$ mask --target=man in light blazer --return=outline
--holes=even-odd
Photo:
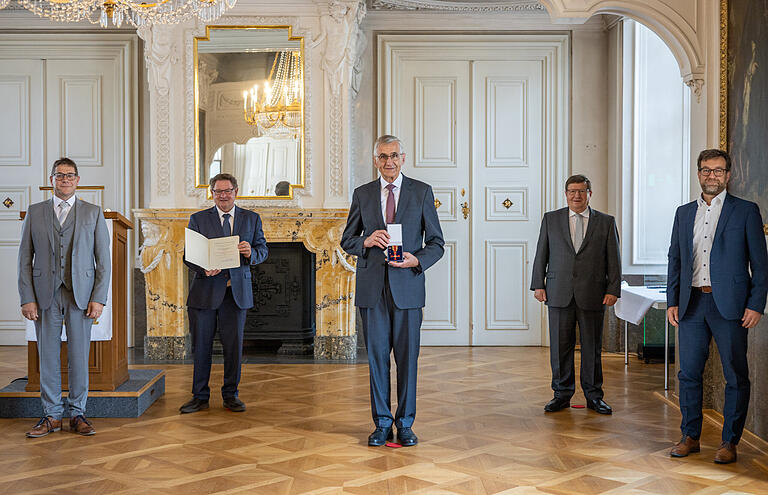
[[[347,253],[357,256],[355,305],[360,308],[369,362],[371,406],[375,429],[368,439],[368,446],[380,446],[393,438],[392,430],[393,422],[397,428],[397,437],[402,446],[413,446],[419,442],[412,430],[416,409],[417,363],[419,351],[422,310],[425,304],[425,271],[443,257],[444,241],[435,207],[432,189],[428,184],[404,176],[399,172],[406,158],[400,140],[392,135],[384,135],[375,140],[373,161],[381,178],[357,188],[354,192],[345,230],[340,245]],[[389,240],[386,224],[402,224],[403,260],[386,262],[385,255]],[[393,350],[397,369],[397,387],[398,405],[394,418],[390,409],[390,354]]]
[[[768,289],[768,256],[760,211],[755,203],[734,197],[725,191],[731,176],[731,159],[725,151],[711,149],[700,152],[697,162],[698,176],[702,191],[700,198],[678,208],[675,217],[668,256],[667,315],[670,324],[678,326],[679,358],[679,399],[682,418],[681,426],[682,438],[670,451],[672,457],[683,457],[700,450],[699,440],[702,427],[702,375],[708,355],[710,341],[713,336],[719,352],[726,381],[722,440],[713,462],[725,464],[737,461],[736,447],[744,429],[750,396],[750,384],[747,357],[747,330],[757,325],[764,311]]]
[[[85,416],[89,382],[88,369],[92,321],[100,316],[106,303],[111,273],[109,232],[101,208],[77,198],[75,194],[79,179],[76,163],[68,158],[61,158],[54,163],[50,177],[54,195],[52,199],[31,205],[23,222],[18,261],[18,286],[22,313],[25,318],[34,321],[40,365],[41,397],[43,408],[43,417],[26,435],[31,438],[38,438],[60,430],[64,409],[61,393],[61,368],[60,355],[62,324],[66,326],[69,387],[68,400],[71,431],[84,435],[93,435],[96,431]]]
[[[240,382],[243,333],[247,310],[253,306],[253,291],[250,266],[263,262],[267,257],[268,251],[260,217],[257,213],[234,206],[238,188],[236,177],[222,172],[209,180],[215,206],[191,215],[188,227],[210,239],[235,235],[239,236],[240,266],[236,268],[207,270],[185,260],[185,264],[195,273],[187,300],[194,364],[192,398],[180,407],[180,413],[192,413],[209,408],[210,389],[208,384],[210,375],[214,334],[218,328],[224,356],[224,378],[221,390],[224,407],[234,412],[244,412],[247,406],[238,398],[238,386]]]
[[[614,218],[588,207],[592,192],[590,180],[583,175],[575,175],[566,180],[565,193],[568,207],[546,213],[543,218],[533,267],[531,287],[536,299],[548,306],[553,398],[545,407],[545,412],[554,412],[569,407],[571,398],[575,392],[574,352],[576,339],[575,328],[578,321],[581,344],[581,386],[589,408],[601,414],[612,414],[612,409],[603,399],[601,358],[603,321],[605,306],[613,306],[620,295],[621,267],[618,234]]]

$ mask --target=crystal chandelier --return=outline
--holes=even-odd
[[[104,28],[108,27],[110,19],[114,27],[120,27],[124,21],[135,27],[154,24],[174,24],[196,15],[203,22],[209,22],[218,18],[228,9],[234,7],[237,0],[151,0],[147,1],[115,0],[16,0],[20,5],[39,16],[62,22],[77,22],[86,20],[94,24],[98,23]],[[0,10],[8,5],[11,0],[0,0]]]
[[[297,138],[301,130],[302,120],[302,88],[303,84],[301,55],[299,51],[281,51],[276,56],[269,75],[261,92],[257,83],[249,90],[243,92],[244,108],[244,117],[247,124],[257,126],[261,134],[275,138]]]

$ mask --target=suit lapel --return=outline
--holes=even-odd
[[[575,250],[570,233],[569,222],[570,215],[569,212],[569,208],[565,207],[562,211],[561,209],[562,213],[559,217],[560,227],[561,232],[565,239],[568,246],[570,246],[570,249],[575,252]]]
[[[407,205],[411,197],[412,181],[403,175],[403,179],[401,185],[401,189],[398,200],[395,219],[395,223],[402,224],[402,218],[403,214],[402,212],[406,210]]]
[[[242,209],[236,206],[233,207],[234,219],[233,224],[232,235],[238,235],[240,231],[242,225],[243,217],[242,213]]]
[[[76,198],[65,222],[65,225],[70,216],[74,215],[73,230],[73,239],[77,239],[81,226],[82,219],[79,219],[76,213],[78,209],[78,203],[80,200]]]
[[[713,240],[713,244],[721,236],[724,229],[729,219],[734,207],[734,202],[730,194],[726,193],[725,199],[724,199],[715,234]]]
[[[589,208],[589,220],[587,224],[587,229],[581,244],[579,251],[583,250],[586,244],[588,243],[597,227],[596,224],[596,216],[594,210],[591,208]]]
[[[386,230],[386,224],[382,215],[381,202],[381,187],[380,180],[378,179],[368,184],[371,186],[368,192],[369,199],[366,203],[366,207],[375,209],[372,213],[374,218],[376,219],[376,226],[373,230]]]
[[[48,235],[52,251],[54,249],[54,232],[55,226],[53,222],[58,222],[58,220],[54,214],[53,205],[53,198],[47,201],[48,205],[44,208],[45,224],[47,227]]]
[[[682,226],[682,232],[685,237],[686,246],[689,256],[692,256],[693,252],[693,231],[696,213],[698,208],[698,201],[695,201],[689,204],[689,208],[687,208],[682,216],[683,225]]]
[[[222,223],[217,210],[215,206],[210,209],[209,219],[210,225],[210,232],[217,233],[212,238],[218,237],[222,237],[224,236]]]

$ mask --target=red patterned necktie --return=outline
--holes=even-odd
[[[395,203],[394,192],[395,185],[390,183],[386,187],[389,192],[387,197],[386,206],[386,223],[391,224],[395,222]]]

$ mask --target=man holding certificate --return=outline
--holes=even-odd
[[[263,262],[267,257],[268,252],[260,218],[257,213],[234,206],[238,188],[236,177],[223,173],[212,177],[210,185],[215,207],[192,214],[185,237],[185,263],[195,274],[187,301],[192,341],[194,365],[192,399],[180,407],[181,413],[190,413],[208,409],[210,392],[208,383],[210,375],[213,339],[218,326],[224,357],[224,376],[222,394],[224,407],[234,412],[244,412],[247,406],[238,398],[238,385],[240,380],[243,331],[247,310],[253,306],[253,298],[250,266]]]
[[[373,162],[380,174],[379,179],[359,187],[354,192],[345,230],[340,245],[347,253],[357,256],[355,305],[360,308],[369,362],[371,406],[375,430],[368,438],[368,446],[381,446],[393,438],[393,422],[397,429],[397,439],[402,446],[414,446],[419,442],[412,430],[416,409],[417,364],[423,308],[425,304],[425,270],[437,262],[443,255],[444,240],[435,207],[432,188],[427,184],[404,176],[399,172],[406,158],[399,139],[388,134],[378,138],[374,146]],[[390,354],[393,350],[397,367],[397,385],[398,407],[393,418],[390,403]]]

